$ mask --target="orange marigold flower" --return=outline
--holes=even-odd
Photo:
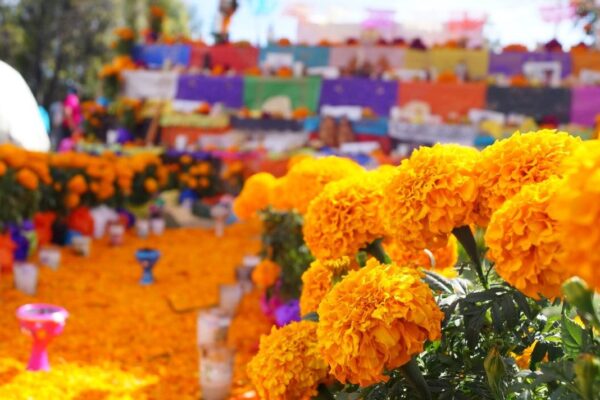
[[[402,246],[400,242],[389,240],[384,242],[384,246],[385,250],[392,260],[394,262],[399,265],[424,268],[429,269],[448,278],[454,278],[458,276],[458,272],[455,268],[458,258],[458,242],[454,236],[451,235],[446,245],[430,250],[423,250],[415,252],[414,250],[408,250]]]
[[[313,254],[320,259],[330,259],[345,256],[354,256],[358,251],[377,239],[386,236],[384,227],[381,204],[383,200],[385,185],[388,179],[386,175],[370,173],[357,173],[344,179],[329,183],[323,190],[311,203],[305,216],[303,232],[306,243]]]
[[[81,195],[87,191],[88,187],[88,186],[85,179],[82,175],[75,175],[75,176],[71,178],[68,182],[67,186],[68,190],[78,195]]]
[[[281,273],[281,269],[279,265],[272,261],[268,259],[264,259],[256,266],[252,273],[252,280],[258,287],[265,288],[269,287],[275,284]]]
[[[600,231],[597,226],[600,219],[600,140],[585,141],[564,163],[564,170],[565,178],[555,194],[548,209],[549,215],[559,223],[558,231],[564,252],[561,262],[562,268],[568,271],[570,275],[576,275],[587,281],[591,287],[600,292],[600,274],[597,269],[600,264]]]
[[[269,192],[268,204],[278,211],[288,211],[292,208],[288,193],[286,189],[287,185],[285,176],[284,177],[276,179]]]
[[[311,312],[316,312],[321,301],[333,286],[333,281],[340,278],[350,270],[358,267],[354,264],[349,257],[343,257],[339,259],[326,261],[315,260],[303,274],[302,279],[303,284],[301,296],[299,301],[300,305],[301,314],[305,315]]]
[[[156,5],[151,5],[150,8],[150,15],[154,17],[160,19],[164,18],[166,14],[164,9]]]
[[[146,178],[144,182],[144,189],[149,193],[155,193],[158,189],[158,184],[155,178]]]
[[[241,219],[249,219],[256,214],[256,213],[269,205],[269,197],[271,189],[277,180],[271,174],[263,172],[254,175],[247,179],[240,194],[235,200],[233,204],[233,212]]]
[[[2,160],[9,166],[15,168],[20,168],[24,166],[27,161],[27,152],[21,148],[18,147],[12,144],[2,144],[0,147],[0,160]]]
[[[31,190],[35,190],[38,188],[39,182],[37,175],[27,168],[22,168],[24,169],[19,170],[16,176],[17,182],[22,186],[27,189]]]
[[[78,206],[80,202],[80,196],[74,193],[68,193],[65,197],[64,202],[65,206],[70,209],[72,209]]]
[[[421,274],[414,268],[400,267],[395,264],[383,265],[371,258],[363,269],[351,272],[326,295],[318,308],[319,322],[317,331],[319,351],[331,369],[331,373],[342,383],[350,382],[364,386],[387,380],[384,371],[397,368],[407,363],[413,356],[422,352],[426,340],[438,340],[441,336],[441,323],[443,316],[437,305],[430,289],[421,279]]]
[[[317,394],[317,385],[327,378],[327,366],[321,358],[317,349],[317,324],[310,321],[292,322],[281,329],[273,328],[270,335],[261,337],[259,351],[247,366],[248,375],[257,391],[260,398],[266,400],[299,400],[312,397]]]
[[[507,201],[492,215],[485,237],[489,249],[488,256],[495,264],[495,269],[500,276],[527,296],[537,299],[542,295],[550,299],[561,295],[561,284],[569,277],[569,272],[560,263],[558,258],[562,248],[558,233],[558,222],[548,215],[548,208],[552,197],[560,185],[560,178],[553,177],[541,183],[524,186],[520,192]]]
[[[581,141],[565,132],[558,132],[551,130],[541,130],[523,134],[517,132],[510,138],[498,141],[483,150],[476,167],[479,190],[479,195],[475,212],[476,222],[483,227],[487,225],[492,214],[508,199],[517,194],[523,185],[541,182],[552,176],[559,175],[562,161],[578,147]]]
[[[129,41],[134,39],[135,35],[135,33],[131,28],[127,27],[119,27],[121,28],[117,28],[114,30],[114,34],[122,40]]]
[[[538,341],[534,341],[531,345],[524,349],[521,354],[516,354],[512,352],[508,354],[515,360],[517,366],[521,369],[530,369],[531,357],[534,349]],[[548,360],[547,354],[544,358],[544,362]]]
[[[1,161],[0,162],[0,176],[2,176],[6,173],[7,169],[7,167],[5,163]]]
[[[301,161],[293,166],[288,173],[284,181],[285,185],[282,190],[286,191],[292,207],[302,214],[306,213],[310,202],[320,193],[327,183],[339,180],[357,173],[365,172],[363,168],[353,161],[345,158],[330,156],[317,159],[306,159]]]
[[[180,162],[185,165],[191,164],[192,160],[193,161],[191,156],[186,154],[180,157]]]
[[[396,169],[386,190],[386,194],[382,207],[387,214],[384,220],[389,234],[402,242],[404,247],[418,251],[426,248],[432,250],[446,244],[450,234],[454,228],[468,224],[477,198],[477,189],[474,168],[479,156],[478,152],[474,149],[457,145],[438,145],[431,147],[423,147],[417,150]]]

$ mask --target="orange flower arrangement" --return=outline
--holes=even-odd
[[[414,268],[400,267],[395,264],[383,265],[371,258],[363,269],[351,272],[326,295],[318,308],[319,320],[317,334],[320,353],[330,367],[331,374],[342,383],[350,382],[364,386],[387,380],[384,371],[397,368],[405,364],[415,355],[421,352],[426,341],[439,339],[441,335],[441,322],[443,317],[428,286],[422,282],[420,273]]]
[[[150,8],[150,13],[152,17],[159,19],[163,19],[166,15],[165,10],[162,8],[156,5],[151,5]]]
[[[147,192],[151,193],[155,193],[158,189],[158,184],[156,180],[152,178],[147,178],[144,182],[144,187]]]
[[[600,168],[600,141],[595,140],[585,142],[566,159],[561,168],[565,177],[551,200],[548,212],[550,217],[558,222],[557,232],[564,251],[560,258],[560,266],[570,275],[580,276],[591,287],[600,293],[600,275],[598,271],[600,256],[597,250],[600,245],[600,232],[597,227],[600,219],[600,195],[598,181],[598,172]]]
[[[233,211],[240,219],[248,219],[255,215],[259,211],[269,205],[269,198],[271,189],[275,184],[276,180],[270,173],[258,173],[247,179],[245,183],[242,191],[233,204]]]
[[[475,166],[480,154],[475,149],[455,145],[437,145],[429,148],[423,147],[416,151],[396,169],[386,191],[383,207],[386,212],[385,222],[388,233],[402,243],[403,247],[417,252],[427,248],[432,250],[445,245],[453,229],[470,223],[477,196]]]
[[[355,162],[348,159],[331,156],[317,159],[305,159],[296,164],[291,168],[283,181],[281,190],[287,192],[287,199],[292,207],[302,214],[306,213],[310,202],[320,193],[327,183],[335,181],[357,173],[365,172],[363,168]]]
[[[398,241],[390,240],[384,241],[384,247],[386,252],[397,265],[419,267],[429,269],[448,278],[454,278],[458,276],[458,272],[455,267],[458,260],[458,242],[454,236],[450,236],[447,244],[438,248],[431,250],[422,250],[417,252],[405,249]]]
[[[458,76],[454,73],[450,71],[443,71],[437,78],[437,82],[440,83],[457,83],[460,81],[459,80]]]
[[[332,182],[325,186],[323,190],[310,204],[305,216],[303,233],[306,243],[313,255],[322,260],[339,258],[343,256],[353,257],[360,249],[364,248],[375,240],[386,237],[381,206],[383,201],[387,182],[390,178],[389,174],[358,173],[341,180]]]
[[[0,177],[2,176],[6,173],[7,169],[7,167],[5,163],[1,161],[0,162]]]
[[[135,33],[131,28],[127,27],[121,27],[117,28],[113,31],[114,35],[118,37],[119,39],[127,41],[133,40],[135,37]]]
[[[274,262],[268,259],[264,259],[256,266],[252,273],[252,281],[260,288],[267,288],[275,284],[279,277],[281,272],[281,267]]]
[[[70,179],[67,185],[68,190],[75,194],[80,196],[81,195],[87,191],[87,184],[84,177],[83,176],[78,174],[74,176],[74,177]]]
[[[548,298],[554,298],[561,295],[561,285],[570,276],[569,272],[559,261],[559,255],[562,251],[558,223],[548,215],[548,209],[551,199],[560,186],[560,178],[552,177],[543,182],[524,186],[521,191],[503,204],[492,216],[484,239],[489,248],[488,256],[495,264],[495,269],[501,277],[526,295],[538,300],[541,295]]]
[[[37,175],[27,168],[23,168],[18,171],[16,177],[18,183],[25,188],[33,191],[38,188],[39,182]]]
[[[317,394],[317,385],[327,377],[327,367],[321,358],[317,350],[317,324],[309,321],[302,321],[292,323],[280,329],[273,328],[270,335],[261,337],[259,352],[248,365],[247,372],[261,399],[271,400],[304,399]]]
[[[517,132],[509,138],[498,141],[483,150],[475,168],[477,172],[477,184],[479,191],[475,213],[476,221],[480,226],[487,226],[492,213],[499,208],[508,199],[515,195],[526,184],[541,182],[553,176],[559,175],[561,171],[561,164],[581,143],[580,139],[572,136],[565,132],[558,132],[551,130],[542,130],[523,134]]]

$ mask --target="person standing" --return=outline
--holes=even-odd
[[[68,92],[66,97],[63,103],[63,114],[64,112],[63,126],[65,130],[65,137],[71,137],[74,133],[78,133],[79,131],[82,120],[82,112],[79,99],[76,88],[72,86],[68,88]]]

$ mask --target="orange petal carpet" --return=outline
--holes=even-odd
[[[225,236],[218,240],[211,230],[189,229],[167,230],[163,236],[143,239],[128,235],[123,246],[111,248],[106,240],[94,241],[90,258],[81,258],[64,249],[60,268],[55,271],[41,267],[37,296],[27,296],[13,289],[12,276],[3,274],[0,279],[0,400],[21,399],[196,399],[200,397],[198,352],[196,344],[196,327],[197,309],[218,303],[218,284],[235,282],[235,270],[245,254],[259,252],[259,224],[244,223],[227,228]],[[34,302],[46,302],[64,306],[70,313],[65,330],[48,348],[52,370],[48,372],[27,372],[25,368],[30,352],[31,339],[20,332],[15,315],[17,306]],[[252,352],[260,334],[270,331],[270,323],[260,314],[256,294],[252,294],[243,300],[239,315],[233,323],[241,329],[250,326],[247,337],[236,332],[230,339],[241,347],[238,356],[233,398],[252,398],[246,387],[244,364]],[[142,247],[152,247],[161,250],[161,258],[155,268],[156,284],[142,288],[138,283],[142,271],[134,256],[135,250]]]

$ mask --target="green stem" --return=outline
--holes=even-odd
[[[382,245],[382,239],[377,239],[367,246],[365,250],[371,255],[376,258],[379,262],[383,264],[388,264],[392,262],[390,258],[385,251]]]
[[[419,394],[421,399],[427,400],[431,400],[432,396],[426,381],[414,357],[409,362],[400,368],[401,372],[405,378],[409,383]]]
[[[460,227],[454,228],[452,232],[457,239],[461,244],[465,250],[472,262],[474,270],[485,289],[488,289],[488,282],[486,277],[483,271],[482,265],[477,249],[477,245],[473,235],[469,226],[465,225]]]

